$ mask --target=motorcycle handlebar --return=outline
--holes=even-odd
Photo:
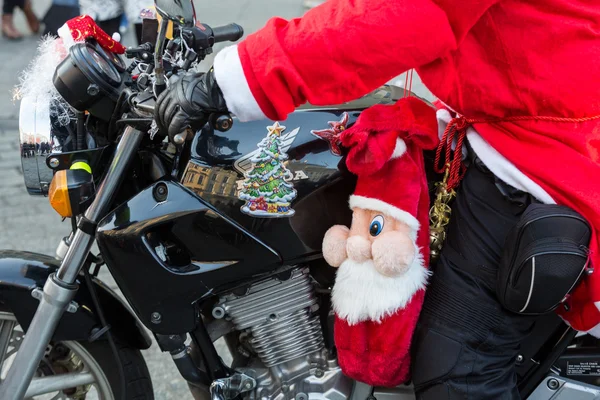
[[[214,37],[215,43],[227,41],[231,41],[234,42],[240,39],[244,34],[244,30],[240,25],[233,23],[226,25],[212,28]]]

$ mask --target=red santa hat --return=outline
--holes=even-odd
[[[59,36],[63,39],[63,43],[66,49],[70,48],[73,44],[84,42],[86,39],[91,38],[95,39],[102,48],[107,51],[118,54],[123,54],[125,51],[125,47],[118,42],[119,38],[117,33],[115,39],[102,30],[90,16],[85,15],[69,19],[57,32]]]
[[[427,225],[427,215],[419,215],[419,202],[423,191],[427,192],[422,155],[422,149],[433,149],[438,141],[435,109],[417,98],[408,97],[400,100],[392,106],[376,105],[362,112],[354,126],[341,134],[341,141],[344,146],[350,149],[346,161],[347,168],[358,177],[356,189],[349,202],[351,208],[360,208],[378,211],[405,223],[410,227],[415,239],[422,224]]]

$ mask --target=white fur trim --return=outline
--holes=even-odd
[[[233,45],[225,48],[216,55],[214,62],[214,68],[215,78],[224,96],[228,108],[240,121],[244,122],[254,120],[265,119],[266,117],[252,94],[244,72],[242,66],[238,51],[237,45]]]
[[[415,246],[416,256],[414,261],[405,273],[396,277],[384,276],[375,270],[372,259],[361,264],[348,258],[338,269],[334,286],[332,292],[332,300],[333,308],[338,317],[347,321],[350,326],[368,320],[378,322],[400,309],[404,308],[418,290],[425,288],[429,272],[425,267],[423,258],[419,249]]]
[[[62,40],[51,35],[47,35],[40,40],[37,52],[27,67],[20,74],[19,79],[19,83],[15,88],[13,92],[13,100],[29,98],[27,102],[20,107],[22,111],[28,108],[34,109],[38,112],[43,106],[45,109],[45,116],[48,127],[46,134],[49,139],[50,135],[50,121],[49,112],[59,125],[64,126],[68,124],[74,115],[72,108],[68,105],[59,93],[53,83],[53,75],[56,68],[63,59],[64,50]],[[43,128],[34,126],[34,130],[29,129],[31,134]],[[30,118],[23,115],[18,121]],[[35,117],[39,120],[45,120]]]
[[[540,186],[523,173],[513,164],[503,156],[478,134],[472,127],[467,130],[467,138],[473,150],[481,160],[493,174],[509,185],[515,188],[531,194],[540,201],[546,204],[555,204],[553,198]]]
[[[407,147],[405,141],[399,138],[398,138],[396,142],[396,145],[390,159],[395,159],[400,157],[407,152]]]
[[[62,38],[64,46],[67,50],[75,44],[75,42],[69,28],[67,24],[63,24],[57,31],[58,36]]]
[[[411,239],[416,242],[417,231],[418,233],[420,226],[419,221],[413,215],[390,204],[384,202],[380,200],[356,195],[351,195],[349,201],[350,209],[359,208],[367,210],[379,211],[399,221],[407,224],[411,229]]]
[[[600,324],[599,324],[594,327],[586,332],[585,333],[589,334],[597,338],[600,338]]]
[[[580,331],[579,330],[575,337],[583,336],[587,334],[591,335],[597,338],[600,338],[600,323],[595,326],[587,331]],[[569,326],[571,326],[571,324],[565,319],[560,315],[559,316],[563,322]],[[596,307],[600,309],[600,302],[595,302]]]
[[[597,338],[600,338],[600,324],[598,324],[586,332],[585,333],[589,334]],[[600,310],[600,302],[594,302],[595,306]],[[568,325],[568,322],[563,319],[563,321],[567,322]]]
[[[442,138],[447,125],[451,121],[452,117],[449,111],[445,109],[438,109],[436,112],[436,117],[438,125],[438,136],[441,141],[441,137]]]

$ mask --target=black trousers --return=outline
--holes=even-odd
[[[3,5],[3,13],[4,15],[8,14],[12,14],[15,8],[19,8],[23,9],[25,5],[25,0],[4,0]]]
[[[119,32],[119,31],[122,15],[119,16],[108,20],[106,20],[97,22],[98,26],[103,30],[110,36],[112,36],[115,32]]]
[[[468,399],[519,399],[516,383],[515,363],[521,341],[529,334],[535,319],[510,313],[501,307],[495,295],[496,274],[505,238],[531,200],[529,195],[519,192],[513,196],[501,191],[494,176],[481,164],[472,163],[468,170],[455,199],[446,242],[428,287],[422,313],[414,335],[412,372],[417,398],[421,400]]]

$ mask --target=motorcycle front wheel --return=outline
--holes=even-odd
[[[48,346],[25,396],[25,400],[122,400],[154,400],[151,378],[144,359],[139,350],[115,341],[119,354],[119,361],[115,357],[108,342],[101,340],[92,343],[80,341],[51,342]],[[8,371],[24,337],[24,333],[12,313],[0,311],[0,380],[4,379]],[[124,371],[125,387],[125,394],[121,393],[123,388],[120,371]]]

